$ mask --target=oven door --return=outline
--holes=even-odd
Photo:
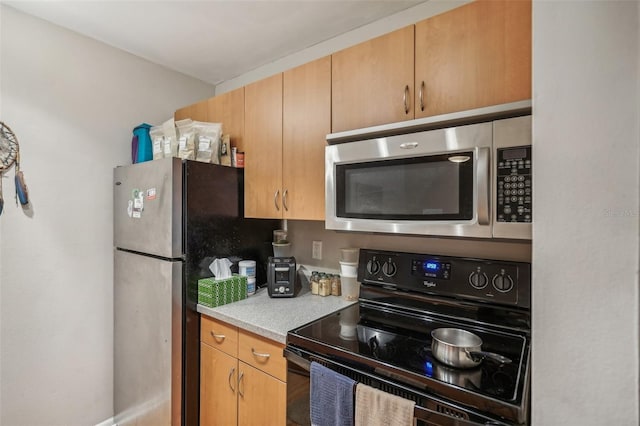
[[[408,399],[418,400],[415,407],[414,419],[417,426],[468,426],[491,425],[505,425],[504,423],[478,418],[452,405],[434,398],[429,400],[423,395],[417,396],[412,392],[395,383],[391,383],[382,377],[377,377],[354,368],[327,359],[319,355],[312,355],[297,348],[286,347],[284,353],[287,363],[287,425],[298,425],[305,426],[310,425],[310,365],[312,360],[332,369],[357,381]]]
[[[334,145],[326,147],[326,229],[428,235],[491,237],[490,214],[490,155],[492,140],[492,123],[481,123],[472,125],[407,134]]]

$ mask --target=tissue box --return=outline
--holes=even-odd
[[[247,298],[247,277],[235,273],[232,277],[224,279],[207,278],[198,280],[198,303],[208,307],[215,307],[241,300]]]

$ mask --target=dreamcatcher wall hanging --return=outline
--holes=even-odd
[[[20,205],[25,206],[29,203],[28,190],[25,182],[23,173],[20,169],[20,162],[19,145],[16,136],[6,124],[0,121],[0,215],[4,206],[4,201],[2,187],[2,178],[14,165],[14,178],[16,194],[15,193],[16,205]]]

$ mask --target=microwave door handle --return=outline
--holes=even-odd
[[[477,220],[480,225],[489,225],[490,223],[490,174],[490,148],[478,148],[477,151],[478,155],[477,174]]]

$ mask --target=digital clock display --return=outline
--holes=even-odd
[[[427,271],[438,271],[440,268],[440,264],[435,262],[429,261],[428,261],[424,263],[424,269]]]
[[[414,259],[412,262],[412,274],[420,276],[422,278],[434,278],[446,280],[450,279],[451,273],[451,263],[432,258],[427,259],[423,258],[421,259]]]

